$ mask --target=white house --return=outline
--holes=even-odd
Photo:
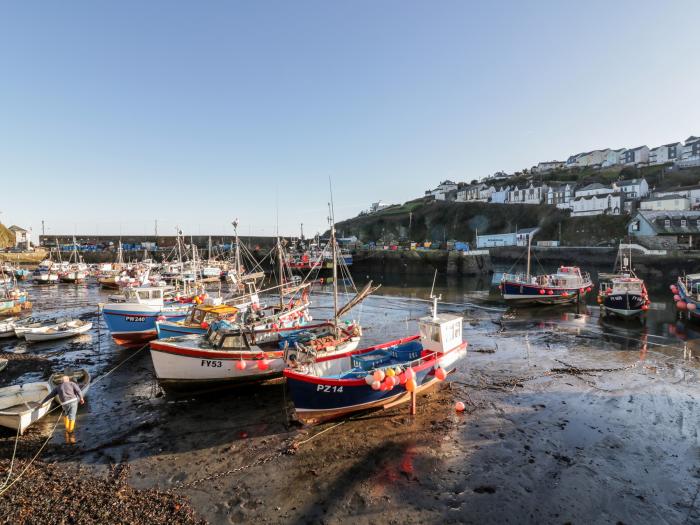
[[[484,202],[489,202],[493,194],[496,190],[495,186],[488,186],[484,184],[482,189],[479,192],[479,196],[478,200]]]
[[[680,158],[677,163],[679,167],[688,167],[700,165],[700,137],[692,136],[686,140],[681,152]]]
[[[613,189],[621,191],[624,193],[627,200],[638,200],[649,195],[649,189],[648,184],[644,178],[633,179],[614,182],[612,185]]]
[[[557,169],[561,169],[565,167],[566,163],[562,161],[557,161],[556,160],[552,161],[540,162],[530,170],[534,173],[546,173]]]
[[[654,148],[649,151],[649,164],[657,165],[676,161],[680,156],[684,145],[680,142],[676,142]]]
[[[425,193],[426,196],[434,196],[436,200],[445,200],[447,193],[454,190],[458,190],[458,185],[454,182],[449,180],[445,180],[438,185],[435,189],[431,190],[427,190]]]
[[[648,199],[641,201],[639,205],[639,209],[645,211],[681,211],[690,210],[690,201],[688,197],[676,194],[672,194],[668,195],[652,197]]]
[[[666,191],[658,191],[654,193],[654,197],[666,197],[670,195],[680,195],[688,198],[691,209],[695,209],[700,208],[700,185],[695,185],[693,186],[689,186],[681,187]]]
[[[607,158],[608,152],[611,150],[607,149],[603,149],[580,153],[572,156],[568,158],[566,164],[568,168],[574,167],[585,167],[589,166],[602,165]]]
[[[574,196],[574,187],[573,183],[549,183],[546,194],[546,203],[561,209],[565,209],[570,208],[570,203]]]
[[[491,194],[490,198],[490,202],[493,203],[503,204],[507,203],[511,188],[510,186],[503,186],[501,187],[495,187],[493,192]]]
[[[626,165],[632,165],[645,164],[649,162],[649,148],[645,145],[630,149],[626,149],[621,155],[621,164]]]
[[[572,216],[583,216],[607,214],[612,215],[620,215],[623,209],[624,195],[620,192],[615,193],[601,194],[595,194],[588,196],[578,196],[574,198],[571,204]]]
[[[391,206],[393,205],[385,203],[382,201],[377,201],[379,202],[372,203],[369,210],[370,213],[374,213],[382,210]]]
[[[608,167],[615,166],[621,164],[621,158],[626,150],[624,147],[620,149],[612,150],[612,149],[607,151],[606,158],[602,163],[602,167]]]
[[[14,233],[15,239],[15,247],[25,249],[29,249],[30,243],[29,231],[22,228],[16,225],[11,225],[8,229]]]
[[[524,186],[520,187],[516,186],[509,191],[507,203],[511,204],[541,204],[545,196],[546,189],[547,189],[546,185],[536,186],[531,182],[528,186]]]

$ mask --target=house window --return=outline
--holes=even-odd
[[[665,219],[664,224],[666,228],[667,228],[671,226],[671,222],[670,219]]]
[[[668,159],[672,159],[676,158],[677,154],[676,150],[676,146],[672,146],[668,148],[668,155],[667,153]]]
[[[686,227],[687,223],[686,219],[681,219],[681,227]]]
[[[634,221],[631,226],[631,230],[634,231],[639,231],[640,229],[640,221]]]

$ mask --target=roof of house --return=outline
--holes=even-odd
[[[531,227],[533,228],[528,228],[518,229],[516,233],[519,234],[533,234],[537,232],[540,228],[538,227]]]
[[[599,183],[592,183],[576,191],[587,191],[597,189],[603,189],[607,188],[607,187]]]
[[[687,197],[682,195],[674,194],[669,194],[671,195],[666,195],[658,197],[651,197],[641,202],[644,202],[659,201],[668,200],[687,199]]]
[[[677,234],[700,233],[700,211],[638,211],[633,220],[637,220],[640,215],[646,221],[657,234]],[[686,220],[686,225],[681,227],[681,220]],[[666,220],[670,221],[667,226]]]
[[[648,150],[648,146],[644,145],[638,147],[629,149],[629,151],[636,151],[640,150],[644,148],[647,148]]]
[[[671,191],[675,192],[682,191],[696,190],[700,189],[700,185],[692,185],[688,186],[683,186],[667,190],[667,191]],[[662,190],[655,192],[658,193],[667,193],[663,190]]]
[[[645,179],[638,179],[634,178],[636,179],[631,179],[619,181],[615,182],[618,187],[623,186],[630,186],[640,184]]]
[[[602,195],[579,196],[575,197],[574,201],[588,200],[596,198],[597,199],[601,198],[605,199],[612,196],[613,197],[621,196],[624,195],[620,192],[612,192],[614,193],[610,193]]]
[[[686,145],[689,143],[695,142],[699,140],[700,140],[700,137],[696,136],[689,136],[685,141]]]
[[[19,232],[27,232],[28,230],[22,228],[16,225],[13,225],[8,228],[8,229],[12,231]]]

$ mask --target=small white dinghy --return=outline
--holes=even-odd
[[[8,321],[4,321],[0,322],[0,338],[4,338],[15,337],[15,320],[10,320]]]
[[[50,409],[53,399],[48,400],[44,404],[39,403],[52,391],[48,382],[37,382],[0,388],[0,426],[16,429],[23,435],[26,428],[46,415]]]
[[[29,342],[39,342],[72,337],[82,334],[88,331],[92,328],[92,323],[77,319],[49,326],[31,329],[24,334],[25,339]]]

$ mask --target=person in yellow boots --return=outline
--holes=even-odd
[[[47,395],[42,402],[42,404],[57,395],[64,414],[64,422],[67,440],[73,442],[74,440],[67,438],[72,435],[75,429],[75,422],[77,411],[78,403],[83,404],[84,400],[83,394],[79,386],[74,382],[72,382],[68,376],[63,376],[62,382]]]

